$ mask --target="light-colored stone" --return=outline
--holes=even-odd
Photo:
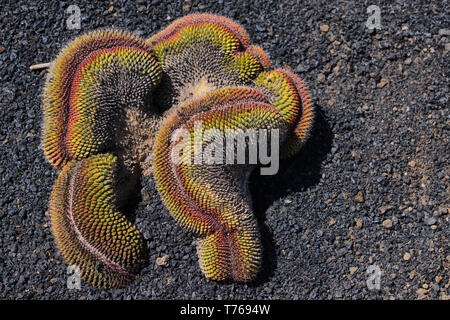
[[[384,79],[383,77],[377,85],[378,88],[382,88],[386,86],[389,82],[389,80],[385,78]]]
[[[350,269],[350,275],[353,275],[358,269],[358,267],[350,267],[349,271]]]
[[[450,29],[440,29],[439,31],[439,35],[441,36],[445,35],[446,36],[450,35]]]
[[[360,191],[355,195],[354,200],[359,203],[363,203],[364,201],[364,196],[362,192]]]
[[[325,24],[320,26],[320,30],[323,32],[327,32],[329,30],[329,26]]]
[[[168,264],[169,256],[167,255],[163,255],[165,256],[159,257],[156,259],[156,264],[159,266],[167,266]]]
[[[387,219],[382,222],[383,227],[388,228],[388,229],[392,227],[392,221],[391,219]]]
[[[321,73],[320,72],[317,76],[318,81],[323,82],[325,79],[325,75]]]

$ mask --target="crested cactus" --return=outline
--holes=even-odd
[[[125,32],[114,30],[101,30],[86,34],[69,43],[61,52],[51,67],[44,87],[43,102],[44,115],[42,144],[45,155],[51,164],[61,169],[67,161],[74,159],[81,159],[108,149],[115,128],[113,124],[123,107],[142,104],[160,80],[161,74],[160,66],[155,60],[152,52],[143,40]]]
[[[249,44],[249,37],[242,27],[229,19],[209,14],[194,14],[177,20],[161,32],[148,39],[147,43],[153,47],[157,59],[164,71],[163,81],[157,93],[157,101],[168,108],[179,104],[188,99],[198,97],[221,87],[249,83],[262,71],[270,67],[270,60],[261,48]]]
[[[140,269],[145,262],[145,253],[143,239],[140,233],[126,218],[118,209],[116,180],[117,170],[117,158],[109,154],[100,154],[78,161],[74,160],[66,164],[55,183],[50,200],[50,213],[52,229],[57,245],[66,261],[72,265],[77,265],[80,269],[82,278],[98,287],[118,287],[128,284]]]
[[[166,29],[148,40],[154,46],[157,58],[171,84],[169,94],[173,103],[179,105],[167,118],[157,135],[154,150],[155,178],[160,195],[175,219],[185,228],[200,236],[197,247],[201,268],[207,277],[216,280],[231,278],[237,281],[248,281],[254,278],[260,266],[261,254],[259,231],[248,200],[249,196],[246,185],[249,174],[255,165],[196,165],[188,161],[177,164],[171,163],[170,155],[176,144],[168,144],[176,129],[187,129],[191,134],[190,150],[194,149],[194,123],[201,121],[203,130],[214,130],[219,135],[228,129],[279,129],[283,156],[289,156],[298,150],[308,134],[312,121],[312,110],[307,91],[302,81],[289,71],[281,69],[266,71],[270,66],[269,57],[258,47],[249,45],[248,36],[240,26],[226,18],[200,14],[179,19]]]
[[[163,124],[157,136],[154,150],[155,178],[161,196],[174,217],[182,226],[200,236],[197,248],[201,268],[207,277],[216,280],[231,278],[237,281],[251,280],[258,270],[261,258],[260,240],[256,222],[248,202],[247,183],[248,173],[256,165],[212,165],[196,164],[191,161],[182,161],[174,164],[171,158],[172,151],[179,141],[175,140],[167,147],[175,130],[184,129],[189,133],[190,150],[194,150],[195,134],[204,135],[207,130],[213,130],[219,136],[225,136],[227,130],[235,130],[252,128],[267,129],[285,129],[281,113],[266,101],[265,97],[257,90],[247,87],[226,87],[205,95],[203,98],[191,100],[171,114]],[[194,132],[200,123],[202,132]],[[192,160],[194,154],[182,154]],[[199,149],[204,149],[204,144]]]
[[[267,96],[271,104],[283,115],[283,119],[290,128],[289,136],[286,142],[282,147],[282,156],[287,157],[292,155],[298,151],[306,140],[312,127],[313,116],[313,110],[310,98],[306,86],[296,75],[285,69],[276,69],[274,70],[262,72],[254,82],[255,87],[263,91]]]
[[[298,151],[308,136],[313,120],[313,108],[305,86],[296,75],[286,69],[271,69],[270,59],[261,48],[250,44],[249,37],[240,25],[226,18],[209,14],[193,14],[177,20],[165,29],[145,41],[125,32],[113,30],[99,30],[77,38],[64,49],[52,65],[44,89],[43,151],[49,162],[62,171],[54,186],[50,202],[52,229],[59,249],[67,262],[79,266],[84,279],[95,286],[108,288],[122,286],[132,280],[145,262],[145,251],[141,234],[120,212],[120,204],[139,175],[153,172],[159,194],[171,214],[178,223],[197,237],[197,251],[200,267],[206,277],[215,280],[252,281],[257,274],[261,264],[261,241],[248,190],[248,176],[260,163],[255,162],[243,164],[233,162],[224,164],[194,161],[196,148],[207,151],[215,137],[226,135],[227,130],[275,130],[278,134],[282,157],[288,157]],[[185,149],[179,149],[181,138],[176,136],[179,131],[186,133]],[[226,156],[225,151],[214,151],[214,157]],[[251,141],[244,140],[245,149],[251,148]],[[174,162],[174,154],[184,161]],[[197,142],[197,134],[204,138]],[[151,157],[143,156],[152,151]]]

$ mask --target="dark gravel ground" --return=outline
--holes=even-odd
[[[175,1],[169,5],[164,1],[153,1],[85,3],[77,1],[82,13],[81,30],[67,30],[65,8],[77,2],[23,1],[2,1],[0,5],[0,233],[0,299],[186,299],[450,299],[449,205],[449,62],[445,44],[449,39],[438,30],[449,27],[448,1],[313,1]],[[67,290],[66,264],[57,251],[50,230],[47,213],[49,194],[58,173],[45,161],[40,145],[40,125],[42,116],[40,98],[45,72],[30,72],[29,65],[52,60],[66,41],[81,33],[101,27],[118,26],[147,37],[188,12],[212,12],[230,17],[244,26],[254,42],[267,50],[275,66],[290,65],[307,83],[318,111],[318,119],[312,137],[298,156],[283,162],[279,174],[274,177],[252,177],[252,192],[263,235],[265,252],[263,270],[256,282],[249,284],[218,283],[206,280],[199,269],[192,238],[176,224],[162,204],[151,178],[144,179],[136,215],[136,221],[149,243],[149,265],[130,287],[120,290],[100,291],[83,282],[81,290]],[[371,33],[365,27],[367,6],[377,4],[381,9],[382,29]],[[381,290],[370,290],[365,282],[370,275],[365,272],[373,264],[381,269]],[[166,254],[168,258],[167,266],[158,266],[155,261]]]

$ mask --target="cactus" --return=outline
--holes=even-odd
[[[158,190],[166,206],[180,225],[200,237],[197,248],[201,269],[207,277],[216,280],[232,279],[236,281],[248,281],[254,279],[260,266],[261,256],[259,233],[252,211],[246,186],[249,174],[256,166],[224,166],[172,164],[170,156],[175,144],[167,145],[176,129],[187,129],[193,135],[194,121],[203,121],[203,130],[214,129],[219,134],[228,129],[281,129],[282,156],[286,157],[296,152],[308,135],[313,115],[310,100],[304,84],[292,73],[284,69],[268,70],[271,62],[261,48],[249,45],[248,37],[243,28],[228,19],[207,14],[198,14],[179,19],[164,30],[147,41],[154,46],[157,59],[161,64],[172,88],[169,92],[173,104],[180,105],[167,118],[157,135],[154,150],[155,178]],[[241,183],[241,187],[236,189],[236,180]],[[194,146],[194,138],[191,138],[191,151]],[[190,91],[189,95],[182,91]]]
[[[161,32],[148,39],[147,43],[153,47],[157,59],[164,71],[163,81],[158,92],[158,103],[163,105],[167,108],[177,105],[191,98],[199,97],[206,93],[225,86],[250,83],[260,72],[270,67],[270,60],[261,48],[249,44],[249,37],[243,28],[229,19],[209,14],[194,14],[177,20]]]
[[[203,239],[198,240],[197,249],[201,268],[207,277],[216,280],[231,278],[237,281],[247,281],[253,279],[259,268],[261,257],[260,239],[255,217],[247,200],[249,197],[246,186],[249,173],[256,165],[227,165],[216,164],[212,165],[195,164],[190,161],[173,163],[171,158],[172,150],[179,141],[174,141],[167,147],[176,129],[186,129],[192,138],[189,142],[193,151],[194,134],[203,134],[208,130],[215,129],[215,133],[223,136],[228,129],[246,129],[250,128],[269,129],[278,128],[286,130],[281,113],[269,104],[262,93],[249,87],[226,87],[210,93],[199,99],[190,100],[184,105],[170,114],[157,135],[154,151],[155,170],[154,175],[158,190],[165,204],[179,224]],[[202,132],[195,132],[196,126],[201,123]],[[182,154],[192,160],[193,155]]]
[[[208,141],[216,135],[224,135],[227,130],[278,129],[282,156],[286,158],[299,150],[309,134],[313,119],[313,108],[304,83],[289,70],[271,68],[270,60],[262,48],[250,44],[249,37],[240,25],[226,18],[209,14],[193,14],[177,20],[165,29],[145,41],[123,31],[111,30],[94,31],[72,41],[53,62],[44,89],[43,109],[44,115],[42,144],[45,156],[52,165],[62,170],[54,186],[50,202],[52,228],[57,245],[66,261],[79,267],[84,279],[95,286],[107,288],[124,286],[133,279],[145,263],[145,247],[140,233],[120,211],[120,205],[140,174],[149,174],[148,163],[141,160],[142,154],[153,151],[150,161],[159,194],[171,214],[178,223],[197,237],[197,251],[200,267],[206,277],[215,280],[251,281],[256,277],[261,264],[261,241],[248,190],[248,176],[259,164],[208,164],[189,161],[173,162],[180,139],[173,138],[178,129],[188,133],[188,150],[195,150],[198,123],[205,138],[198,144],[202,150],[208,147]],[[192,160],[194,154],[184,151],[178,154],[183,160]]]
[[[288,139],[282,148],[281,156],[286,158],[296,153],[307,139],[311,129],[314,115],[311,100],[305,85],[296,75],[285,69],[276,69],[274,70],[262,72],[254,82],[255,87],[266,93],[271,104],[280,111],[290,130]]]
[[[80,268],[82,278],[96,286],[106,288],[123,286],[130,283],[145,261],[145,250],[142,236],[139,232],[118,209],[116,181],[117,169],[117,158],[110,154],[99,154],[79,161],[73,160],[65,165],[54,185],[50,202],[50,213],[52,230],[58,247],[67,262]]]
[[[143,40],[125,32],[114,30],[101,30],[92,32],[75,39],[63,49],[50,69],[44,88],[43,101],[44,117],[42,142],[44,153],[50,163],[58,168],[62,168],[66,162],[72,159],[82,159],[107,149],[115,128],[113,124],[123,107],[133,105],[140,106],[158,83],[161,77],[161,70],[159,65],[155,60],[152,52]]]

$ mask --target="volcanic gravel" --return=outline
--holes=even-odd
[[[219,1],[131,1],[98,2],[4,1],[0,5],[0,270],[0,298],[13,299],[450,299],[449,205],[449,63],[447,50],[449,13],[447,1]],[[41,100],[45,71],[29,71],[29,65],[51,61],[67,41],[89,30],[114,26],[129,30],[142,37],[148,37],[177,18],[193,12],[208,12],[227,16],[242,24],[250,35],[252,43],[262,46],[277,67],[289,66],[307,83],[317,111],[317,120],[310,139],[298,156],[282,161],[277,176],[251,176],[251,191],[263,238],[264,250],[263,268],[256,281],[248,284],[208,281],[200,271],[192,236],[181,229],[163,205],[151,177],[141,179],[142,188],[135,201],[135,222],[146,238],[149,250],[148,265],[128,288],[113,290],[99,290],[82,281],[80,290],[67,288],[67,265],[58,252],[51,232],[48,211],[49,196],[58,172],[45,160],[40,146]],[[81,30],[67,30],[66,23],[68,5],[78,4],[82,13]],[[364,26],[368,18],[367,8],[375,2],[380,7],[382,29],[371,31]],[[370,266],[381,271],[379,290],[368,285]],[[163,265],[155,263],[162,256]]]

